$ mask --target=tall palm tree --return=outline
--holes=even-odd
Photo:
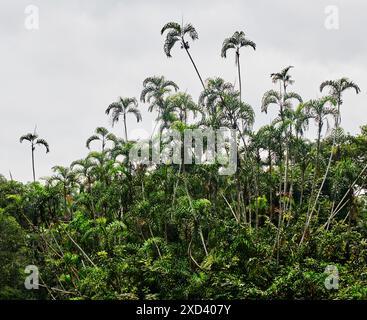
[[[198,34],[196,30],[193,25],[189,23],[184,25],[176,22],[170,22],[165,24],[161,30],[161,36],[168,30],[165,41],[164,46],[164,51],[167,57],[171,57],[171,51],[176,42],[180,42],[181,45],[181,49],[185,49],[185,50],[191,61],[193,65],[201,83],[205,90],[205,85],[194,61],[189,51],[190,46],[187,40],[186,42],[185,36],[188,35],[193,41],[198,39]]]
[[[272,79],[273,83],[275,83],[279,82],[280,84],[280,94],[283,87],[283,96],[287,95],[286,94],[287,89],[288,85],[290,85],[294,83],[294,81],[289,73],[289,70],[294,67],[293,66],[290,66],[286,67],[279,72],[277,73],[273,73],[270,75]]]
[[[293,112],[292,107],[292,100],[296,100],[299,104],[303,101],[300,95],[294,92],[287,93],[286,90],[287,86],[291,83],[293,83],[287,71],[292,67],[288,67],[281,71],[280,73],[271,75],[274,83],[278,81],[283,84],[283,93],[281,87],[280,88],[279,92],[272,90],[267,91],[262,98],[262,102],[261,111],[267,113],[268,107],[273,104],[279,105],[279,118],[274,121],[280,121],[284,125],[285,141],[286,144],[285,149],[285,159],[284,180],[284,184],[283,193],[287,194],[288,178],[289,154],[289,143],[291,138],[292,132],[292,122],[286,117]],[[280,164],[283,155],[281,150],[280,159]],[[281,182],[279,188],[279,192],[282,192]],[[282,150],[282,145],[280,145],[280,146]],[[284,210],[285,208],[285,202],[284,204]]]
[[[124,126],[125,136],[125,140],[128,141],[127,124],[127,114],[133,114],[136,118],[137,122],[140,122],[142,119],[141,113],[138,109],[138,104],[136,98],[125,98],[119,97],[117,102],[113,102],[113,103],[109,105],[105,112],[108,116],[112,111],[111,118],[112,122],[112,126],[114,123],[119,121],[119,120],[122,115]]]
[[[236,56],[235,61],[237,67],[239,83],[239,90],[240,94],[239,97],[241,101],[242,95],[242,83],[241,78],[240,55],[240,48],[243,47],[250,47],[256,50],[256,44],[252,41],[246,38],[245,33],[242,31],[237,31],[230,37],[225,39],[222,46],[221,55],[222,57],[226,58],[228,49],[234,49],[235,51]]]
[[[339,126],[341,120],[340,107],[343,102],[342,98],[342,94],[345,90],[350,89],[354,89],[357,95],[360,91],[360,90],[359,86],[352,81],[347,78],[343,77],[343,78],[336,80],[332,80],[324,81],[320,86],[320,92],[322,92],[324,88],[329,88],[329,95],[330,95],[336,99],[337,105],[337,109],[339,114],[337,119],[336,126]]]
[[[327,166],[326,172],[324,176],[318,192],[314,200],[314,204],[311,205],[313,195],[319,169],[320,155],[320,149],[321,133],[325,120],[328,125],[328,116],[331,115],[335,118],[335,126],[337,126],[339,113],[335,107],[337,106],[337,100],[331,96],[327,96],[317,100],[311,100],[305,103],[305,108],[310,117],[314,119],[316,123],[318,128],[317,133],[317,146],[316,153],[315,168],[311,191],[310,199],[306,216],[306,220],[304,230],[300,241],[300,245],[304,241],[306,233],[310,224],[312,215],[316,205],[319,196],[326,179],[331,164],[332,156],[332,150],[331,152]]]
[[[338,112],[336,108],[337,102],[334,97],[327,96],[320,99],[315,100],[311,100],[305,103],[304,102],[304,107],[308,115],[311,119],[314,119],[317,125],[317,136],[316,147],[317,145],[316,153],[315,176],[319,168],[319,158],[320,150],[321,134],[325,121],[328,125],[328,116],[332,115],[337,122]]]
[[[32,133],[29,133],[20,137],[20,143],[21,143],[25,140],[31,143],[31,151],[32,167],[33,177],[33,181],[34,183],[36,179],[35,176],[35,165],[34,152],[37,145],[41,145],[45,147],[47,153],[50,151],[49,146],[46,140],[42,139],[39,139],[37,134],[34,131],[33,135]]]
[[[148,109],[151,113],[154,108],[157,108],[159,112],[161,111],[164,99],[166,94],[170,93],[173,88],[176,92],[179,88],[175,82],[169,80],[165,80],[164,76],[152,76],[154,77],[149,77],[144,80],[143,85],[143,89],[140,97],[140,101],[145,103],[146,102],[150,103],[150,104]]]
[[[97,127],[95,130],[95,134],[88,138],[86,142],[86,146],[89,150],[90,148],[90,144],[94,141],[101,141],[101,148],[102,152],[104,152],[108,141],[114,142],[118,139],[117,138],[114,134],[109,132],[106,128],[102,127]]]

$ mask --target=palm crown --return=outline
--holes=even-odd
[[[37,145],[41,145],[45,147],[47,153],[50,151],[49,146],[49,145],[46,140],[37,137],[39,136],[34,132],[35,133],[29,133],[20,137],[20,143],[24,142],[22,141],[27,141],[31,143],[31,151],[32,165],[33,181],[34,183],[36,179],[35,172],[35,167],[34,152]]]
[[[189,49],[189,45],[185,38],[187,34],[193,41],[198,39],[198,34],[196,30],[192,24],[188,23],[183,26],[176,22],[170,22],[165,24],[161,30],[161,34],[163,35],[165,31],[169,30],[166,35],[166,39],[164,45],[164,51],[167,57],[171,57],[171,51],[176,42],[180,42],[182,49]]]
[[[275,83],[279,82],[284,85],[283,86],[284,94],[286,93],[286,90],[288,86],[294,83],[294,81],[289,73],[289,70],[294,67],[293,66],[289,66],[287,67],[286,67],[279,72],[277,73],[271,73],[271,77],[274,84]]]
[[[329,80],[322,83],[321,82],[320,88],[320,92],[322,92],[324,88],[329,88],[329,94],[334,97],[339,105],[343,103],[341,98],[343,91],[347,90],[348,89],[354,89],[356,93],[356,94],[360,93],[360,89],[359,86],[352,81],[347,78],[343,77],[343,78],[336,80]]]
[[[340,107],[343,102],[342,99],[342,94],[345,90],[350,89],[354,89],[357,95],[358,93],[359,95],[360,90],[359,86],[352,81],[347,78],[343,77],[343,78],[336,80],[332,80],[324,81],[320,86],[320,92],[322,92],[325,88],[329,88],[329,94],[336,99],[337,107],[339,114],[336,122],[336,126],[338,127],[341,120]]]
[[[105,151],[105,147],[108,140],[109,141],[115,142],[117,139],[117,138],[114,134],[109,132],[106,128],[102,127],[97,127],[95,131],[95,134],[88,138],[86,142],[86,146],[89,150],[90,148],[90,144],[94,141],[101,141],[102,145],[102,152]]]
[[[239,98],[241,101],[242,93],[242,84],[240,62],[240,48],[243,47],[252,47],[255,51],[256,49],[256,44],[252,41],[246,38],[245,33],[242,31],[237,31],[230,37],[225,39],[222,46],[221,55],[222,57],[226,58],[228,49],[234,49],[236,53],[235,60],[237,67],[238,76],[239,84]]]
[[[238,63],[238,61],[239,51],[241,47],[252,47],[255,51],[256,49],[256,44],[252,41],[246,38],[245,33],[242,31],[236,31],[231,37],[227,38],[223,41],[221,53],[221,56],[225,58],[227,57],[227,51],[230,49],[234,49],[236,52],[236,63]]]
[[[156,106],[159,110],[162,108],[163,100],[166,94],[170,93],[173,88],[176,92],[179,88],[175,82],[169,80],[165,80],[164,76],[152,76],[154,77],[149,77],[144,80],[143,85],[143,89],[141,93],[140,99],[142,102],[146,102],[150,103],[149,108],[150,113]]]
[[[37,134],[35,133],[29,133],[20,137],[20,143],[24,142],[22,141],[27,141],[31,143],[32,145],[33,150],[35,149],[36,145],[41,145],[45,147],[47,153],[50,151],[49,146],[49,145],[46,140],[42,139],[39,139]]]
[[[201,83],[205,90],[205,86],[201,76],[195,63],[189,51],[189,46],[188,41],[185,40],[185,36],[188,35],[193,41],[198,39],[198,34],[196,30],[192,24],[188,23],[184,25],[181,25],[176,22],[170,22],[165,24],[161,30],[161,36],[167,31],[166,38],[164,44],[164,51],[167,57],[171,57],[171,51],[176,42],[181,42],[181,49],[185,49],[185,50],[191,61],[193,65]]]
[[[126,120],[127,114],[133,114],[139,123],[142,119],[141,113],[138,109],[138,103],[136,99],[137,98],[125,98],[119,97],[117,102],[113,102],[113,103],[109,105],[105,112],[108,116],[111,113],[112,126],[113,125],[117,122],[118,122],[121,116],[123,117],[124,126],[125,130],[125,137],[126,141],[128,140],[127,133],[127,127]]]

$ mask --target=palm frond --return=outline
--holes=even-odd
[[[167,36],[164,45],[164,51],[167,57],[172,57],[171,55],[171,51],[176,42],[180,40],[178,37],[171,37]]]
[[[136,108],[135,107],[133,108],[128,109],[128,113],[130,113],[134,114],[137,120],[137,122],[138,122],[142,121],[142,117],[140,111]]]
[[[111,111],[112,110],[121,108],[121,105],[117,102],[113,102],[113,103],[109,105],[105,111],[106,115],[110,115],[109,114]]]
[[[250,40],[246,39],[241,39],[240,45],[242,46],[240,47],[249,47],[247,46],[254,48],[252,49],[256,50],[256,43]]]
[[[91,141],[92,142],[97,140],[101,140],[100,139],[97,135],[93,135],[87,139],[86,144],[86,146],[89,150],[90,148]]]
[[[38,138],[38,135],[30,133],[27,134],[20,137],[20,143],[21,143],[25,140],[31,142]]]
[[[42,139],[37,139],[36,142],[37,145],[43,145],[45,147],[46,151],[46,153],[49,153],[50,150],[49,145],[46,140]]]
[[[179,23],[175,22],[169,22],[167,23],[162,27],[161,32],[161,36],[166,30],[171,29],[172,29],[178,32],[179,33],[181,33],[181,27]]]
[[[232,42],[232,38],[228,38],[224,40],[223,43],[221,51],[221,57],[226,58],[227,56],[227,51],[230,49],[235,49],[236,47],[236,45]]]
[[[293,99],[294,99],[301,103],[303,102],[302,97],[298,94],[294,92],[290,92],[288,93],[284,96],[284,100]]]
[[[191,23],[189,23],[185,25],[182,31],[182,32],[185,36],[186,33],[188,33],[190,37],[193,41],[197,39],[198,39],[198,34],[196,30]]]
[[[322,82],[320,86],[320,92],[322,92],[325,87],[331,87],[335,90],[337,87],[337,85],[335,81],[331,80],[327,80],[327,81]]]

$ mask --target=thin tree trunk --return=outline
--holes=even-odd
[[[128,139],[127,131],[126,118],[126,114],[123,115],[124,119],[124,124],[125,136],[125,140],[127,143]]]
[[[310,196],[310,200],[307,211],[305,227],[299,245],[301,245],[305,239],[306,233],[310,224],[312,215],[319,195],[326,178],[326,175],[324,175],[324,179],[322,183],[318,193],[315,199],[315,203],[311,208],[311,204],[314,191],[316,183],[319,164],[320,143],[321,137],[322,124],[320,122],[319,124],[318,130],[317,147],[317,151],[315,169],[313,181]],[[328,168],[331,163],[332,155],[332,151],[330,156],[328,166]]]
[[[236,51],[237,59],[237,67],[238,71],[239,85],[240,99],[240,103],[242,100],[242,86],[241,79],[240,62],[240,55],[238,51]]]
[[[305,169],[304,171],[302,167],[301,172],[301,183],[300,198],[300,206],[302,206],[303,200],[304,189],[305,177]]]
[[[322,124],[320,122],[318,130],[317,151],[316,166],[315,174],[315,178],[316,178],[317,172],[319,169],[319,164],[320,148],[321,132],[322,128]]]
[[[202,85],[203,89],[205,89],[205,86],[201,76],[196,66],[196,65],[193,60],[191,55],[185,45],[184,43],[184,47],[192,63],[199,78]]]
[[[64,195],[64,208],[66,214],[67,212],[67,193],[66,188],[64,183],[63,191]]]
[[[270,220],[272,220],[273,206],[273,186],[271,182],[272,182],[272,162],[270,146],[268,152],[269,170],[270,179],[269,184],[269,202],[270,216]]]
[[[32,167],[33,177],[33,181],[34,183],[36,179],[35,176],[35,168],[34,153],[35,148],[33,144],[33,142],[31,146],[32,150]]]

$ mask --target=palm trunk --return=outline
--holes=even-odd
[[[300,199],[300,206],[302,206],[303,200],[304,189],[305,177],[305,170],[307,170],[302,168],[301,171],[301,182]]]
[[[273,186],[271,182],[272,182],[272,164],[271,151],[269,146],[268,154],[269,170],[270,181],[269,182],[269,202],[270,216],[270,220],[272,220],[273,204]]]
[[[128,140],[127,130],[126,119],[126,114],[123,115],[124,120],[124,124],[125,138],[126,143]]]
[[[183,45],[192,63],[199,78],[202,85],[203,89],[205,89],[205,86],[201,76],[196,66],[196,65],[193,60],[191,55],[186,47],[185,43],[184,45]],[[183,42],[184,44],[184,41]]]
[[[208,252],[205,242],[201,226],[200,227],[200,223],[198,226],[198,232],[203,246],[206,256],[208,256]]]
[[[35,148],[33,144],[33,142],[31,146],[32,152],[31,151],[32,155],[32,167],[33,177],[33,181],[34,183],[36,179],[35,176],[35,167],[34,152]]]
[[[308,206],[307,214],[306,217],[306,221],[304,231],[301,238],[299,245],[301,245],[305,239],[306,233],[310,224],[313,211],[315,207],[317,199],[323,185],[323,182],[322,184],[318,194],[315,199],[315,205],[311,206],[312,199],[316,185],[317,175],[319,164],[320,143],[321,137],[322,124],[323,123],[319,122],[318,129],[317,146],[317,150],[315,168],[314,176],[310,195],[310,200]],[[330,163],[331,161],[331,157],[330,157]],[[326,178],[326,176],[323,177]]]
[[[67,192],[65,184],[64,184],[63,188],[64,202],[64,207],[65,213],[63,214],[66,214],[67,210]]]
[[[317,149],[316,162],[315,179],[317,174],[317,173],[319,169],[319,160],[320,148],[321,132],[322,128],[322,124],[320,122],[319,125],[318,132],[317,145]]]
[[[242,86],[241,79],[240,62],[240,56],[239,51],[236,51],[237,61],[238,76],[239,80],[239,85],[240,99],[240,103],[242,100]]]
[[[287,194],[288,176],[289,160],[289,149],[288,138],[286,142],[287,144],[286,149],[285,160],[285,164],[284,181],[284,185],[283,190],[284,202],[283,204],[284,208],[284,212],[286,209],[287,202],[286,198]]]

